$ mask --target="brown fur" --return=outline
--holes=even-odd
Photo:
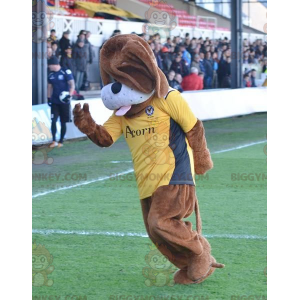
[[[105,128],[101,125],[97,125],[94,120],[93,120],[89,111],[89,106],[86,102],[81,110],[81,105],[80,103],[75,105],[75,107],[73,111],[74,119],[74,124],[78,127],[80,131],[87,135],[89,139],[90,139],[96,144],[101,147],[108,147],[113,144],[113,142],[112,138]]]
[[[190,146],[193,150],[194,163],[195,167],[195,173],[198,174],[204,174],[209,170],[213,168],[213,162],[212,162],[209,150],[207,147],[207,145],[205,137],[205,131],[202,122],[198,120],[193,129],[189,131],[186,135]]]
[[[155,88],[156,94],[159,98],[167,94],[169,87],[168,82],[162,71],[158,68],[156,60],[152,50],[149,45],[145,40],[134,34],[127,34],[125,35],[118,35],[109,39],[103,46],[100,53],[100,68],[102,80],[104,85],[111,83],[111,77],[120,82],[136,90],[146,93],[151,93]]]
[[[218,264],[211,254],[211,249],[209,243],[201,234],[201,221],[198,202],[195,191],[195,187],[191,185],[170,185],[159,187],[151,197],[141,200],[142,211],[146,228],[150,238],[157,245],[160,252],[168,257],[170,261],[180,269],[175,275],[174,279],[176,283],[183,284],[200,283],[213,273],[214,269],[225,267],[221,264]],[[153,52],[147,42],[135,35],[119,35],[108,40],[104,45],[100,53],[101,59],[100,69],[104,85],[109,84],[114,79],[136,90],[146,93],[151,93],[155,88],[155,95],[160,98],[167,94],[169,88],[167,79],[157,65]],[[78,103],[74,109],[74,124],[98,146],[107,147],[113,143],[112,138],[104,127],[95,123],[90,114],[88,105],[84,104],[83,109]],[[195,169],[195,174],[203,174],[214,166],[207,146],[203,124],[198,120],[193,129],[186,134],[189,144],[193,150]],[[124,115],[128,118],[134,118],[140,115],[148,105],[152,98],[142,103],[134,106]],[[194,210],[196,214],[196,231],[192,230],[192,223],[182,220],[191,215]]]
[[[166,256],[174,265],[181,269],[181,273],[177,273],[174,278],[176,283],[183,284],[199,283],[212,274],[215,268],[223,268],[224,265],[216,263],[215,259],[211,256],[211,248],[209,243],[201,234],[201,222],[198,203],[195,191],[195,187],[190,185],[169,185],[159,187],[151,197],[141,200],[144,223],[148,234],[153,243],[157,245],[162,254]],[[197,227],[197,231],[193,231],[191,222],[182,219],[189,217],[196,208]],[[171,252],[173,255],[166,255]]]

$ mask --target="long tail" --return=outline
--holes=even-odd
[[[196,223],[196,228],[198,235],[201,235],[202,229],[202,227],[200,213],[198,199],[196,199],[195,206]],[[225,266],[225,265],[221,263],[213,262],[212,265],[212,267],[217,268],[224,268]]]
[[[199,207],[198,199],[196,198],[195,204],[195,208],[196,222],[196,229],[198,234],[201,235],[202,227],[200,214]]]

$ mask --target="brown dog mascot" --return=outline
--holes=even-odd
[[[90,114],[88,104],[84,104],[83,109],[79,103],[74,108],[74,124],[92,141],[100,147],[109,147],[123,134],[131,151],[141,202],[144,221],[149,237],[162,253],[176,266],[180,269],[174,274],[174,281],[179,284],[188,284],[199,283],[203,281],[214,272],[215,268],[221,268],[225,265],[217,263],[211,253],[210,243],[201,235],[201,222],[197,197],[195,191],[194,174],[203,174],[214,166],[206,142],[203,123],[196,118],[179,92],[170,88],[165,76],[158,67],[152,50],[146,41],[134,34],[116,36],[109,39],[103,46],[100,53],[100,68],[104,86],[101,92],[101,97],[105,106],[114,111],[112,115],[103,126],[96,124]],[[191,215],[194,210],[196,214],[196,231],[192,231],[192,223],[182,220]]]

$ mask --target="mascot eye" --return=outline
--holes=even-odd
[[[157,139],[157,136],[156,134],[153,138],[156,142]]]
[[[163,19],[167,19],[167,14],[165,14],[167,13],[163,14]]]
[[[45,262],[45,258],[43,256],[40,260],[42,263]]]
[[[36,12],[33,12],[32,14],[32,18],[33,20],[36,19],[37,15],[36,16]]]
[[[158,18],[158,14],[156,13],[154,13],[153,16],[154,19],[157,19]]]
[[[153,262],[157,263],[156,262],[158,261],[157,257],[153,257]]]
[[[34,256],[32,259],[32,263],[35,263],[36,259]]]
[[[167,262],[167,258],[165,256],[163,259],[163,262]]]
[[[165,134],[163,137],[164,142],[165,141],[167,140],[167,136]]]

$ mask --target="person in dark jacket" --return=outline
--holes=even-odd
[[[52,55],[57,57],[58,59],[59,55],[59,52],[58,45],[56,41],[53,41],[51,45],[52,51]]]
[[[211,89],[212,85],[213,73],[213,62],[211,58],[211,54],[210,52],[206,52],[205,58],[204,61],[205,72],[204,81],[204,88],[207,89]]]
[[[168,74],[169,71],[171,67],[172,63],[172,54],[170,53],[168,48],[164,46],[161,50],[162,65],[163,69],[161,70],[165,73],[163,74]]]
[[[256,70],[254,69],[252,69],[250,75],[251,87],[257,87],[256,82]]]
[[[87,70],[84,74],[83,83],[82,89],[87,90],[89,86],[88,75],[89,66],[93,63],[93,47],[89,40],[90,36],[91,36],[91,32],[89,31],[87,31],[85,37],[85,45],[87,53],[87,60],[88,64],[87,66]]]
[[[69,48],[68,47],[72,46],[71,45],[69,37],[70,31],[68,30],[63,33],[63,37],[60,39],[59,44],[60,52],[62,56],[65,56],[66,54],[65,50]]]
[[[221,87],[224,88],[230,88],[231,86],[231,58],[229,55],[226,59],[226,61],[224,61],[222,66],[223,74],[222,82]]]
[[[83,39],[78,39],[74,48],[72,56],[75,62],[76,74],[76,91],[79,93],[81,86],[82,86],[84,73],[85,72],[87,71],[87,55],[85,47],[85,43]]]
[[[153,52],[155,56],[157,63],[158,67],[162,70],[163,70],[163,66],[162,62],[161,51],[160,52],[161,48],[161,45],[159,43],[155,43],[154,45],[154,49]]]
[[[60,64],[62,68],[69,69],[71,70],[74,75],[75,75],[75,66],[74,61],[72,57],[72,48],[70,45],[65,51],[65,55],[61,56]]]
[[[182,77],[187,76],[189,73],[187,66],[185,62],[182,58],[180,54],[177,54],[177,55],[171,66],[171,70],[172,70],[176,71],[174,72],[180,74]]]
[[[206,72],[204,62],[204,53],[202,52],[201,51],[199,55],[200,57],[199,63],[200,69],[200,71],[205,74]]]

